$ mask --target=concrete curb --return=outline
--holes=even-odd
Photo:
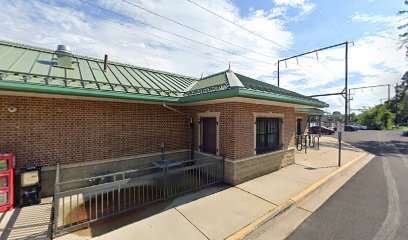
[[[226,238],[228,240],[234,240],[241,239],[245,237],[254,230],[261,225],[283,212],[290,208],[293,204],[298,202],[306,197],[318,188],[334,177],[342,172],[359,160],[367,156],[369,154],[366,152],[364,152],[358,156],[351,161],[332,172],[316,182],[311,185],[302,191],[293,196],[284,202],[257,219],[248,225]]]

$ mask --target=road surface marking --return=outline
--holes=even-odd
[[[372,240],[378,240],[395,239],[395,236],[400,224],[401,215],[400,208],[400,204],[398,191],[397,186],[395,180],[392,175],[389,165],[388,161],[384,157],[384,155],[382,146],[382,142],[378,133],[378,138],[380,145],[381,156],[383,167],[383,171],[386,178],[386,182],[388,191],[388,206],[387,215],[381,227]]]

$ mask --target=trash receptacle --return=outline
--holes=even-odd
[[[28,165],[25,167],[20,169],[20,201],[19,203],[20,207],[32,205],[41,203],[41,166],[37,165]]]

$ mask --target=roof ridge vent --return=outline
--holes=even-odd
[[[244,87],[244,86],[240,80],[235,74],[232,70],[229,69],[226,73],[227,80],[229,84],[230,87]]]
[[[72,66],[73,55],[68,46],[62,44],[57,46],[57,51],[56,49],[55,53],[57,57],[57,62],[56,67],[66,68],[70,68],[70,69],[74,68]]]

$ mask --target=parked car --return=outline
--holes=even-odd
[[[408,129],[407,131],[403,131],[401,134],[401,136],[408,137]]]
[[[367,130],[381,130],[381,127],[377,126],[369,126],[368,125]]]
[[[400,127],[404,127],[408,126],[408,123],[399,123],[398,126]]]
[[[335,133],[335,131],[329,128],[322,126],[321,127],[321,133],[325,135],[330,135]],[[321,126],[312,126],[311,129],[311,133],[314,134],[319,134],[319,127]]]
[[[366,130],[369,128],[367,126],[361,125],[355,125],[353,126],[359,130]]]
[[[358,129],[354,126],[350,125],[346,125],[344,128],[344,131],[358,131]]]

